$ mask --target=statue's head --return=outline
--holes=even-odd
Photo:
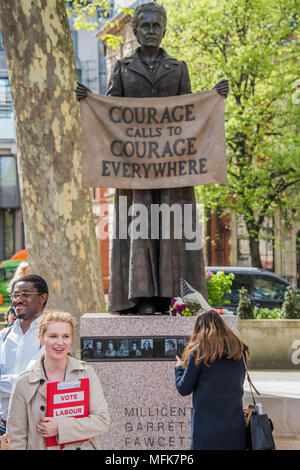
[[[165,34],[166,29],[167,17],[165,9],[162,5],[152,2],[147,2],[137,6],[134,12],[132,19],[132,25],[133,31],[139,43],[141,44],[142,38],[139,33],[143,24],[147,22],[151,22],[155,19],[156,22],[160,24],[162,29],[160,41]]]

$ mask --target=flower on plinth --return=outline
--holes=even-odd
[[[175,297],[171,299],[170,314],[170,315],[175,316],[177,315],[182,316],[191,316],[191,314],[187,306],[180,297]]]
[[[205,275],[206,279],[211,279],[212,277],[212,272],[210,271],[206,271]]]
[[[223,315],[224,312],[223,309],[220,309],[214,308],[212,309],[221,315]]]

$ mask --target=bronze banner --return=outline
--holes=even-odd
[[[103,187],[135,189],[147,189],[192,186],[202,184],[226,182],[227,177],[226,162],[224,112],[224,98],[215,90],[208,92],[161,98],[132,98],[110,97],[89,93],[87,98],[80,101],[82,126],[83,160],[83,185],[87,187]]]

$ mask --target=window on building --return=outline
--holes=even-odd
[[[14,139],[14,120],[12,99],[11,97],[9,81],[8,78],[0,78],[0,139],[11,140],[9,139]]]
[[[0,187],[9,186],[16,186],[17,184],[17,180],[16,161],[15,157],[11,155],[12,156],[0,156]]]
[[[274,270],[273,241],[273,218],[270,217],[265,220],[264,226],[261,231],[261,235],[259,243],[259,248],[261,261],[263,269]],[[236,234],[237,240],[237,257],[239,266],[251,266],[251,262],[250,247],[247,230],[245,225],[242,219],[237,219],[237,230]]]
[[[14,253],[14,212],[10,210],[5,210],[4,213],[4,259],[9,259]]]
[[[96,60],[86,60],[82,62],[82,78],[83,82],[92,92],[97,93],[98,91],[98,82],[99,80],[97,68],[97,64]]]
[[[0,154],[0,208],[18,208],[20,204],[19,203],[19,193],[17,177],[17,168],[16,159],[13,155],[5,156]]]
[[[251,262],[250,249],[248,237],[246,227],[244,223],[240,218],[237,222],[237,253],[238,263],[240,266],[243,262],[247,263],[244,265],[251,265]]]

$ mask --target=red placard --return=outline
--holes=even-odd
[[[89,416],[89,378],[85,378],[70,382],[47,382],[47,405],[46,416],[55,418],[64,417],[73,417],[80,418]],[[56,436],[46,437],[46,446],[49,447],[66,444],[66,443],[57,444]],[[78,441],[74,441],[71,443],[84,441],[88,439]]]

